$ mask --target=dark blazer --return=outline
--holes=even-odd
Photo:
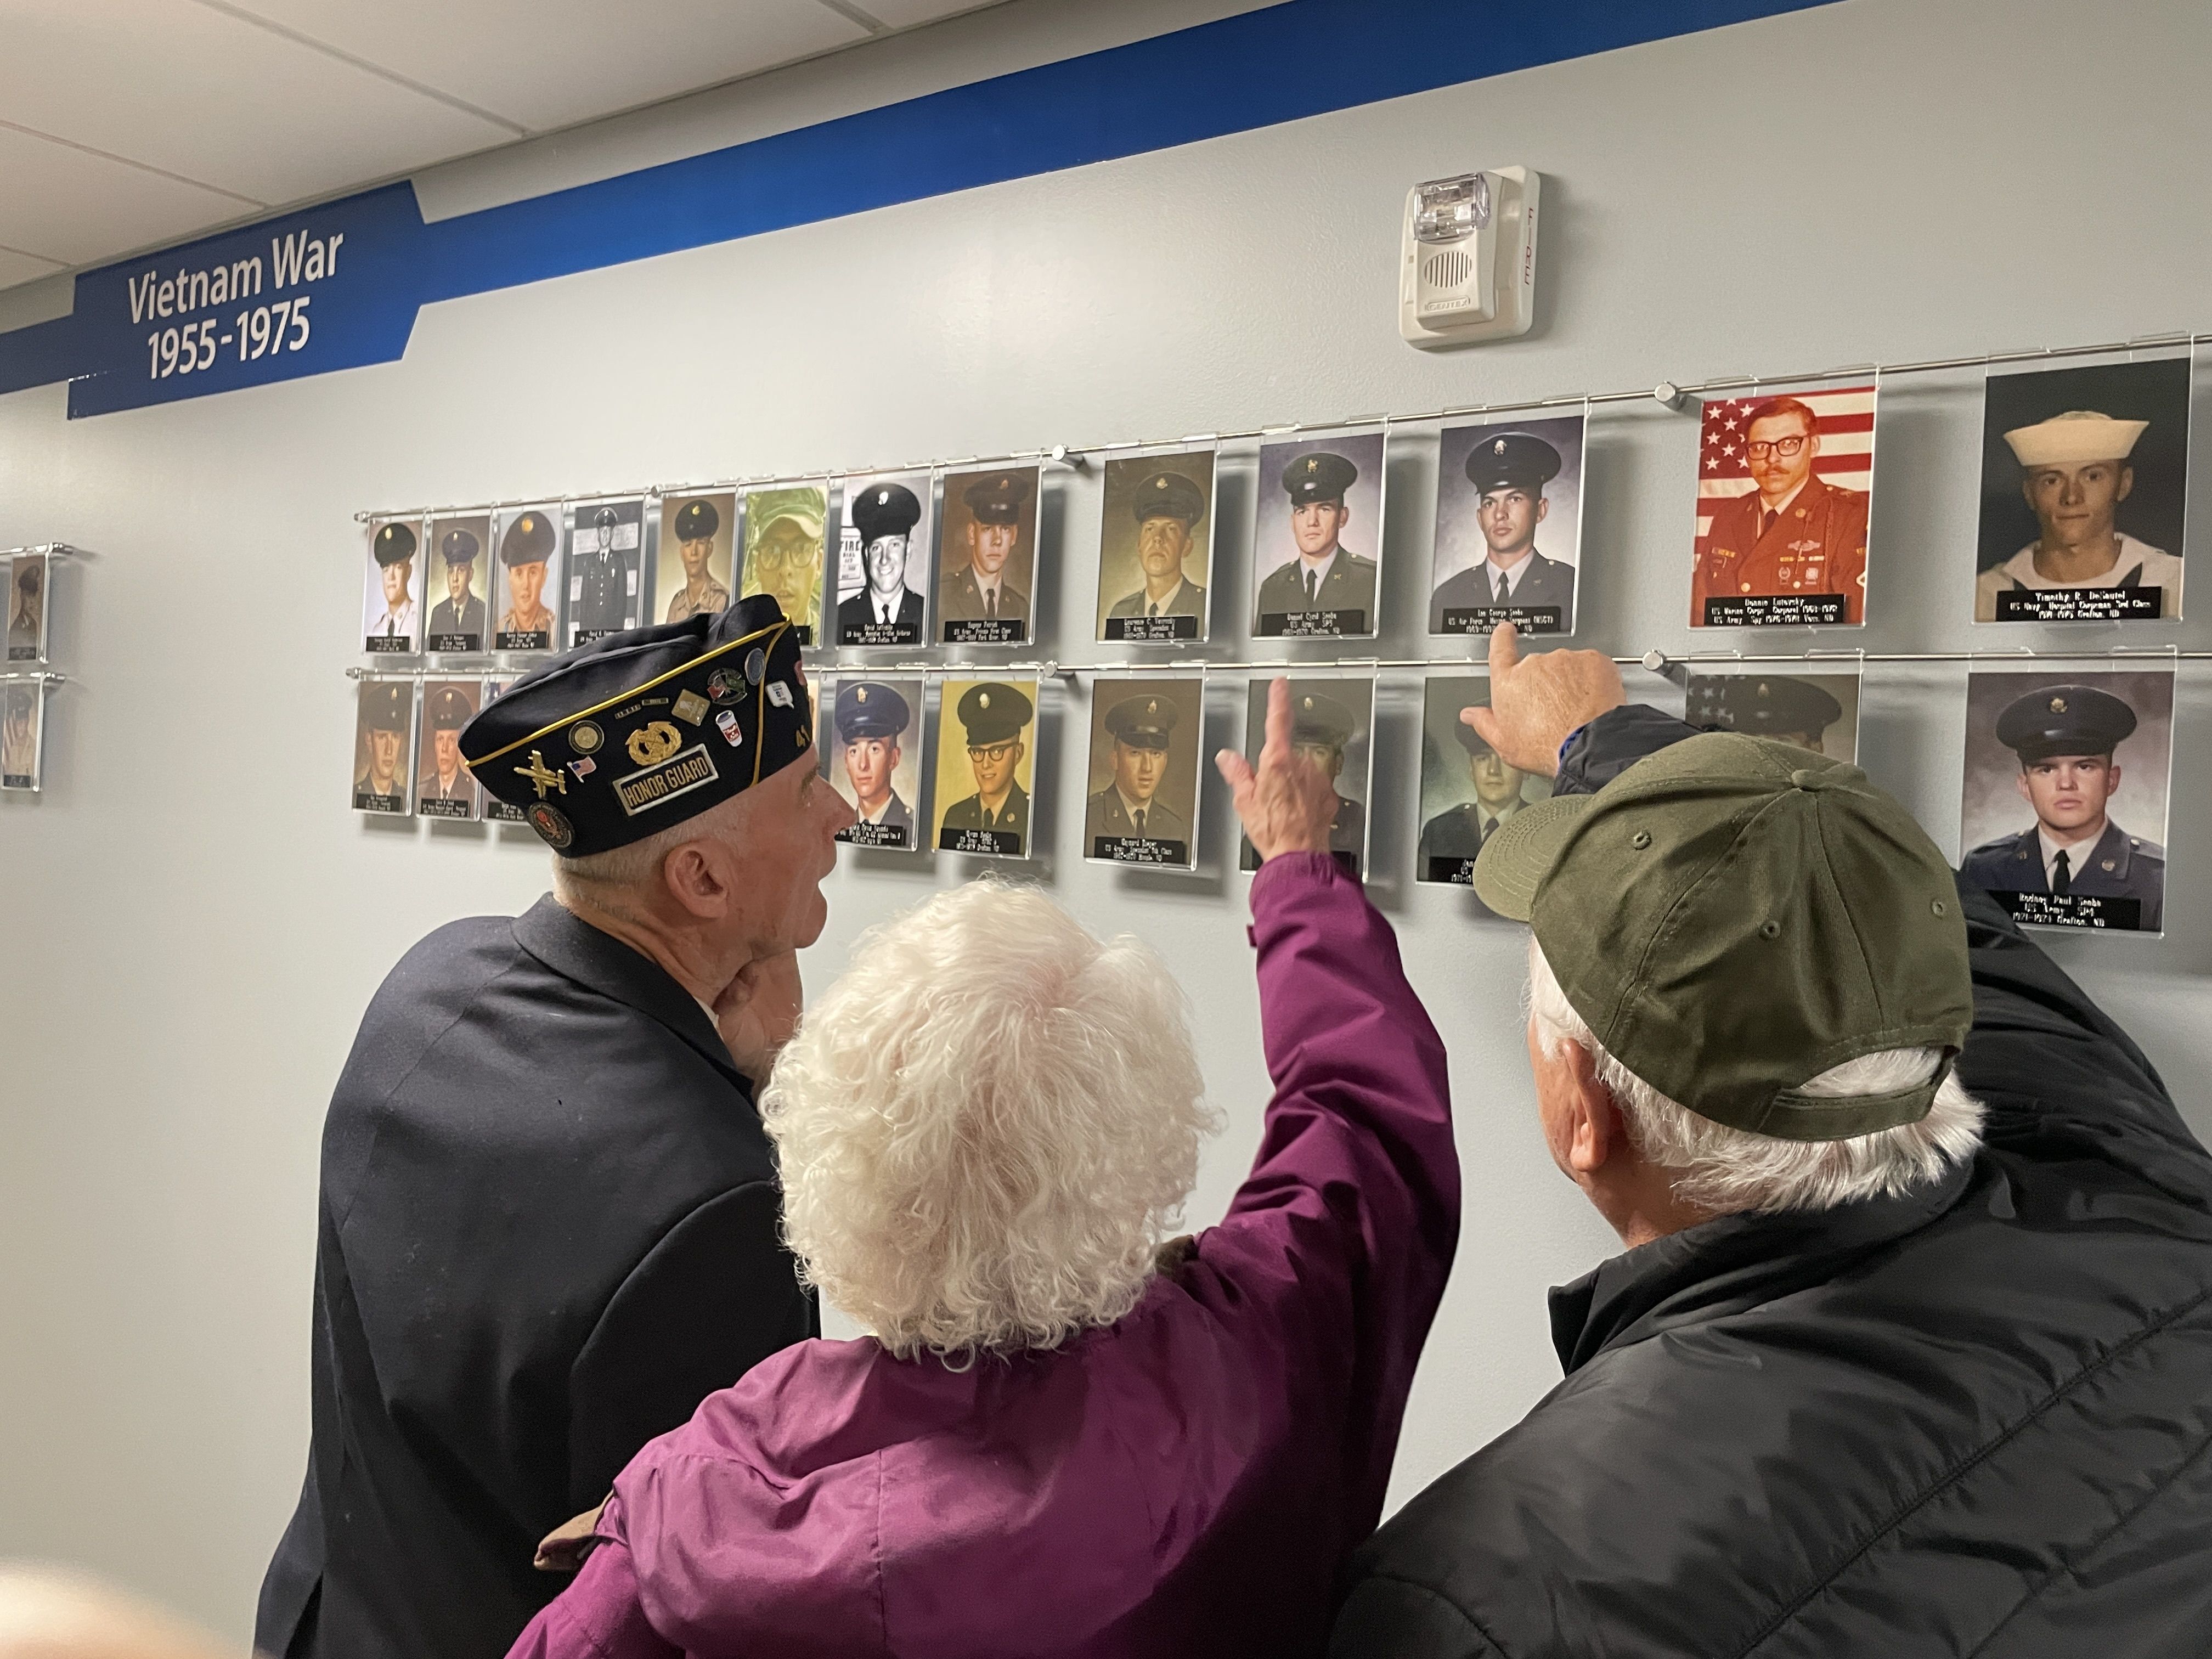
[[[534,1613],[568,1582],[531,1566],[538,1538],[602,1498],[629,1458],[768,1354],[819,1331],[815,1307],[778,1239],[779,1202],[771,1151],[743,1079],[700,1005],[658,965],[546,898],[520,918],[472,918],[439,929],[403,958],[371,1002],[334,1095],[324,1132],[312,1352],[313,1437],[302,1498],[262,1586],[255,1645],[282,1659],[499,1659]]]
[[[2107,828],[2077,870],[2069,873],[2069,890],[2087,896],[2135,898],[2141,902],[2140,927],[2146,932],[2160,930],[2164,884],[2163,847],[2159,843],[2130,836],[2108,819]],[[1975,884],[1992,891],[2046,893],[2049,889],[2036,827],[2033,825],[2015,836],[2005,836],[1977,847],[1963,860],[1962,874]]]
[[[957,572],[945,578],[939,586],[939,614],[940,622],[987,619],[982,591],[976,582],[972,564],[963,562]],[[1015,565],[1011,559],[1000,577],[997,620],[1027,621],[1028,598],[1007,580]]]
[[[840,602],[837,609],[838,643],[847,642],[847,638],[873,624],[874,617],[871,592],[864,587],[860,592]],[[894,621],[916,629],[916,642],[925,617],[922,597],[910,589],[903,589]]]
[[[1120,793],[1111,786],[1090,798],[1087,804],[1085,852],[1088,854],[1090,842],[1098,837],[1135,838],[1139,835],[1123,807]],[[1178,814],[1155,796],[1153,805],[1146,810],[1144,838],[1156,841],[1183,842],[1187,847],[1190,838],[1189,826]]]
[[[1186,578],[1173,605],[1162,614],[1169,616],[1188,616],[1204,619],[1206,615],[1206,589]],[[1115,601],[1107,612],[1109,618],[1129,619],[1146,616],[1147,601],[1144,589],[1139,589]]]
[[[482,597],[473,594],[458,611],[450,599],[441,600],[432,609],[426,636],[462,635],[475,635],[482,643],[486,631],[488,618],[487,607]]]
[[[1559,606],[1561,611],[1561,631],[1572,631],[1575,568],[1562,562],[1550,560],[1532,549],[1528,566],[1506,602],[1509,606]],[[1498,604],[1486,562],[1448,579],[1431,592],[1431,631],[1441,630],[1445,611],[1494,608]]]
[[[1306,600],[1302,563],[1296,556],[1268,574],[1261,584],[1255,601],[1255,615],[1288,614],[1318,611],[1354,611],[1364,617],[1363,631],[1378,628],[1376,609],[1377,567],[1375,562],[1352,554],[1340,547],[1313,604]]]
[[[995,823],[989,827],[997,832],[1018,833],[1026,842],[1030,826],[1030,799],[1018,782],[1012,786]],[[946,809],[941,827],[946,830],[981,830],[985,828],[980,793],[962,799]]]

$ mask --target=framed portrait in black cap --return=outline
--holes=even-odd
[[[829,491],[825,483],[771,486],[746,492],[743,530],[744,558],[741,594],[765,593],[778,601],[799,646],[811,646],[819,640]]]
[[[2176,620],[2181,617],[2191,364],[2186,356],[1988,376],[1984,393],[1984,426],[1974,613],[1976,623]]]
[[[1312,675],[1291,678],[1294,746],[1328,775],[1340,802],[1331,830],[1331,854],[1349,874],[1364,878],[1369,866],[1368,803],[1370,795],[1375,678],[1370,674]],[[1249,684],[1245,755],[1255,763],[1265,742],[1270,678],[1255,674]],[[1240,836],[1239,868],[1255,872],[1261,861],[1249,841]]]
[[[851,647],[915,647],[924,642],[933,527],[933,476],[927,471],[892,474],[857,474],[843,479],[840,497],[834,644]]]
[[[492,517],[492,610],[494,613],[493,648],[504,652],[546,652],[554,649],[559,635],[558,611],[563,592],[562,575],[566,510],[560,503],[527,503],[498,510]]]
[[[1685,720],[1701,730],[1729,731],[1787,742],[1834,760],[1856,764],[1859,720],[1861,677],[1857,671],[1773,673],[1747,668],[1694,672],[1686,680]]]
[[[1573,632],[1579,562],[1585,417],[1577,415],[1446,426],[1440,434],[1437,502],[1433,546],[1428,631],[1431,635],[1482,635],[1509,621],[1524,634],[1563,635]]]
[[[416,518],[371,520],[364,544],[364,594],[362,620],[365,652],[380,655],[415,654],[422,648],[423,546],[428,526]]]
[[[947,473],[944,476],[937,614],[941,642],[977,645],[1018,645],[1032,640],[1036,590],[1040,469],[1030,464]]]
[[[1365,637],[1377,632],[1385,489],[1383,432],[1373,429],[1332,435],[1306,435],[1264,445],[1260,451],[1252,561],[1254,634],[1261,637]]]
[[[739,529],[738,498],[733,491],[672,492],[660,497],[654,592],[655,623],[675,623],[728,609],[733,596],[734,550]]]
[[[412,681],[367,679],[361,682],[357,693],[352,795],[353,809],[366,813],[403,817],[408,813],[413,778],[413,719],[416,688]]]
[[[434,653],[478,653],[486,649],[490,635],[491,514],[485,513],[432,518],[428,526],[427,584],[428,610],[425,623],[424,650]]]
[[[572,648],[642,624],[648,595],[647,501],[638,496],[572,502],[568,509],[568,573],[564,620],[567,647]]]
[[[948,678],[940,683],[933,844],[940,850],[1018,860],[1031,856],[1037,679],[1033,676],[975,678]]]
[[[1419,834],[1414,871],[1416,883],[1471,888],[1474,862],[1484,842],[1518,811],[1550,796],[1551,781],[1540,773],[1526,773],[1510,766],[1461,718],[1464,709],[1489,704],[1488,676],[1436,675],[1425,683]],[[1479,899],[1471,901],[1480,915],[1492,915]]]
[[[850,674],[824,678],[817,694],[817,711],[822,727],[817,742],[823,774],[855,813],[855,822],[836,837],[851,845],[897,852],[922,852],[929,848],[922,830],[927,814],[923,772],[927,680],[923,676]]]
[[[521,823],[527,823],[527,812],[524,806],[499,799],[479,787],[483,817],[486,821]],[[502,695],[513,682],[503,678],[483,681],[479,708],[489,704]]]
[[[0,682],[0,788],[10,792],[38,793],[42,786],[45,701],[47,686],[44,679],[30,678]]]
[[[1205,678],[1202,671],[1134,677],[1102,676],[1093,681],[1083,849],[1087,860],[1187,871],[1195,868],[1200,805]]]
[[[429,680],[422,685],[419,704],[415,811],[420,817],[474,822],[482,816],[482,793],[462,760],[459,747],[460,732],[483,705],[483,687],[480,680]]]
[[[2162,933],[2175,680],[2172,667],[2121,671],[2066,667],[2046,661],[2029,669],[1976,669],[1968,675],[1960,837],[1962,876],[1996,895],[2021,921],[2095,932]]]
[[[1208,636],[1214,532],[1215,451],[1206,446],[1110,458],[1104,463],[1098,568],[1097,639],[1107,641],[1196,641]]]

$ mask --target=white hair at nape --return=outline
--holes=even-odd
[[[939,894],[864,934],[848,971],[805,1015],[761,1095],[762,1117],[779,1152],[787,1237],[811,1283],[900,1358],[931,1351],[960,1364],[980,1354],[1054,1347],[1083,1329],[1111,1323],[1135,1306],[1195,1180],[1200,1139],[1219,1126],[1204,1099],[1185,997],[1158,953],[1130,936],[1102,943],[1037,890],[987,878]]]
[[[1632,1143],[1644,1159],[1667,1172],[1678,1198],[1717,1214],[1747,1212],[1817,1211],[1868,1198],[1899,1195],[1937,1179],[1950,1164],[1971,1158],[1981,1144],[1984,1109],[1951,1072],[1941,1085],[1927,1114],[1916,1122],[1826,1143],[1790,1140],[1741,1130],[1699,1115],[1645,1083],[1606,1050],[1566,997],[1532,933],[1529,951],[1529,1005],[1539,1042],[1548,1055],[1567,1041],[1583,1048],[1621,1112]],[[1940,1048],[1917,1046],[1865,1054],[1823,1071],[1799,1086],[1799,1092],[1824,1098],[1889,1093],[1927,1081],[1942,1062]]]

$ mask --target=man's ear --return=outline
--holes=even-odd
[[[2119,479],[2115,498],[2116,501],[2126,500],[2132,490],[2135,477],[2132,465],[2124,464],[2121,468]]]
[[[1570,1042],[1560,1045],[1571,1082],[1566,1157],[1571,1171],[1579,1177],[1592,1176],[1620,1156],[1626,1147],[1626,1127],[1612,1093],[1597,1074],[1592,1056],[1580,1043]]]
[[[683,843],[665,855],[661,870],[661,883],[677,903],[690,915],[702,920],[717,919],[726,914],[734,900],[733,872],[729,869],[724,848],[715,841],[703,840]]]

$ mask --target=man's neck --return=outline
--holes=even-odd
[[[865,821],[873,823],[878,820],[890,804],[890,793],[887,789],[884,793],[872,798],[861,798],[857,801],[856,809],[859,817]]]
[[[700,574],[687,579],[686,589],[687,594],[694,598],[702,595],[711,584],[711,579],[708,574],[702,571]]]
[[[1767,514],[1778,516],[1793,502],[1810,481],[1809,477],[1801,481],[1778,499],[1771,501],[1762,491],[1759,496],[1761,507]]]
[[[398,793],[396,772],[380,776],[372,772],[368,781],[368,792],[373,794],[388,796]]]
[[[441,769],[438,773],[441,789],[446,791],[451,791],[459,774],[457,767],[454,770],[449,771]]]
[[[659,966],[694,999],[712,1009],[753,957],[751,952],[740,953],[734,960],[719,957],[650,915],[606,908],[578,894],[556,894],[556,901],[578,919],[626,945]]]
[[[2094,823],[2076,831],[2063,832],[2039,823],[2039,832],[2051,849],[2069,851],[2085,845],[2092,845],[2104,836],[2109,825],[2109,818],[2101,813]]]
[[[1533,541],[1513,551],[1502,553],[1493,549],[1488,554],[1487,562],[1491,567],[1503,574],[1510,574],[1524,564],[1533,552]]]
[[[1184,579],[1179,568],[1159,578],[1147,574],[1145,585],[1145,592],[1147,600],[1154,603],[1165,603],[1182,586]]]
[[[2123,548],[2118,533],[2108,530],[2076,543],[2065,543],[2047,536],[2038,543],[2033,559],[2038,574],[2049,580],[2069,583],[2086,581],[2108,574],[2119,563]]]
[[[979,799],[983,808],[995,816],[1002,811],[1013,789],[1013,784],[1010,781],[1006,788],[994,796],[979,791]]]
[[[1000,585],[1000,573],[987,574],[979,567],[971,567],[975,581],[980,590],[988,592],[996,591]]]
[[[1140,800],[1133,798],[1116,782],[1115,792],[1121,801],[1126,813],[1133,820],[1139,812],[1149,812],[1153,804],[1153,797],[1148,796]]]
[[[1301,559],[1308,569],[1316,571],[1335,556],[1340,550],[1340,544],[1333,542],[1328,548],[1318,553],[1310,555],[1301,554]]]

